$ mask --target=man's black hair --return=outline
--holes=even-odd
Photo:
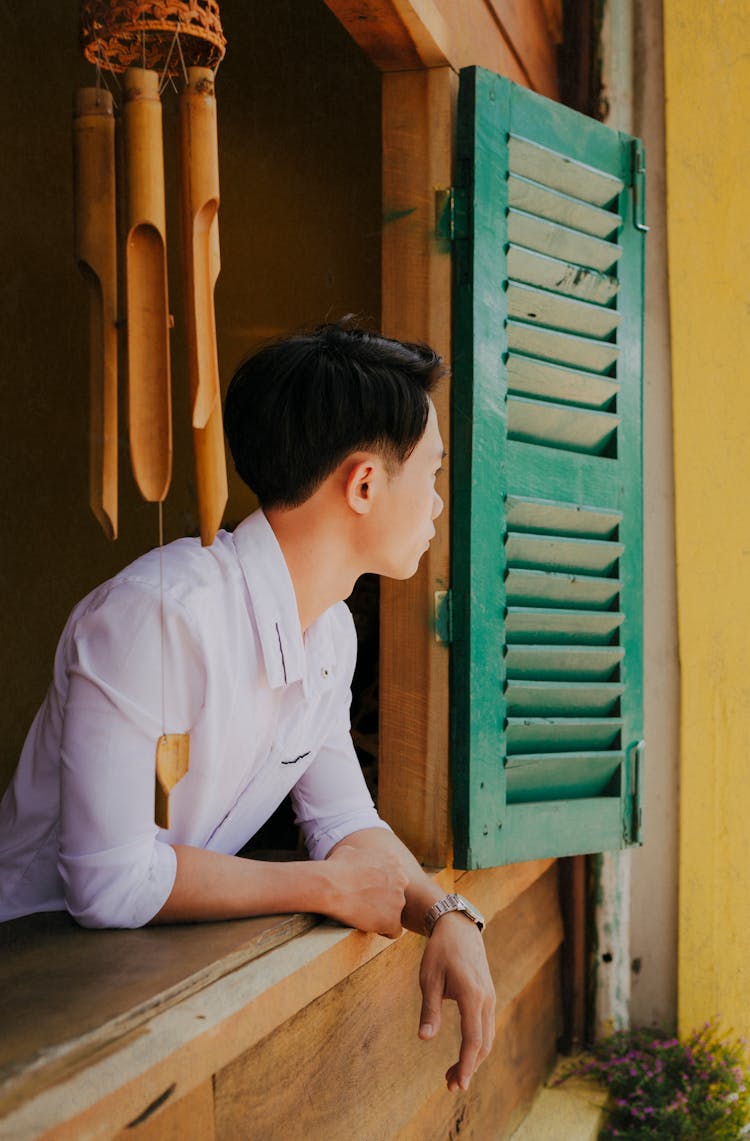
[[[429,395],[443,371],[441,358],[427,346],[393,340],[344,322],[325,325],[265,347],[242,362],[232,379],[225,399],[224,424],[236,470],[264,507],[295,507],[307,500],[348,455],[356,451],[375,451],[390,465],[400,465],[407,459],[424,433],[429,411]]]

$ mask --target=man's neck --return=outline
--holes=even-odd
[[[303,634],[326,609],[349,596],[359,574],[336,528],[317,506],[309,501],[297,508],[265,509],[265,514],[279,544],[290,574],[296,598],[301,628]]]

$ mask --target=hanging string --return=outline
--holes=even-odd
[[[102,53],[97,40],[97,55],[95,64],[96,72],[96,78],[95,85],[97,92],[97,103],[99,105],[101,89],[106,90],[112,98],[114,110],[117,110],[119,105],[116,97],[113,93],[105,77],[101,57]],[[115,72],[110,64],[106,62],[106,55],[105,58],[105,64],[111,78],[114,82],[118,92],[122,89]]]
[[[164,569],[163,565],[164,525],[163,501],[159,501],[158,506],[159,569],[160,583],[160,643],[161,665],[161,710],[162,736],[166,737],[166,706],[165,683],[165,620],[164,597]]]
[[[179,53],[183,74],[184,80],[187,87],[189,80],[188,73],[182,49],[181,42],[178,35],[177,37],[177,45]]]
[[[188,82],[187,71],[182,50],[180,39],[180,28],[178,26],[174,33],[164,65],[159,85],[159,89],[160,95],[169,82],[175,91],[177,91],[176,85],[172,76],[167,73],[171,62],[175,47],[177,46],[186,86]]]

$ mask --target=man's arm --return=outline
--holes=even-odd
[[[363,931],[376,932],[394,939],[400,934],[408,877],[399,854],[377,847],[342,847],[325,861],[275,862],[257,861],[188,846],[174,845],[177,867],[175,880],[167,901],[151,922],[156,923],[217,920],[303,911],[322,914]]]
[[[494,1038],[495,1022],[495,993],[480,931],[475,923],[458,911],[440,917],[425,948],[420,971],[420,985],[423,997],[418,1036],[424,1040],[432,1039],[440,1029],[442,1002],[444,998],[456,1000],[460,1013],[462,1042],[458,1060],[446,1073],[447,1086],[453,1092],[467,1089],[473,1073],[489,1052]],[[402,924],[413,931],[424,935],[424,916],[430,906],[445,894],[426,874],[411,853],[392,832],[375,828],[354,833],[334,847],[326,862],[346,852],[353,858],[358,854],[391,855],[399,860],[407,878]]]

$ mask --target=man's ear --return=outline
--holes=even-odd
[[[345,493],[348,506],[357,514],[364,515],[370,512],[373,500],[374,488],[379,476],[379,466],[372,456],[356,458],[352,463],[345,479]]]

